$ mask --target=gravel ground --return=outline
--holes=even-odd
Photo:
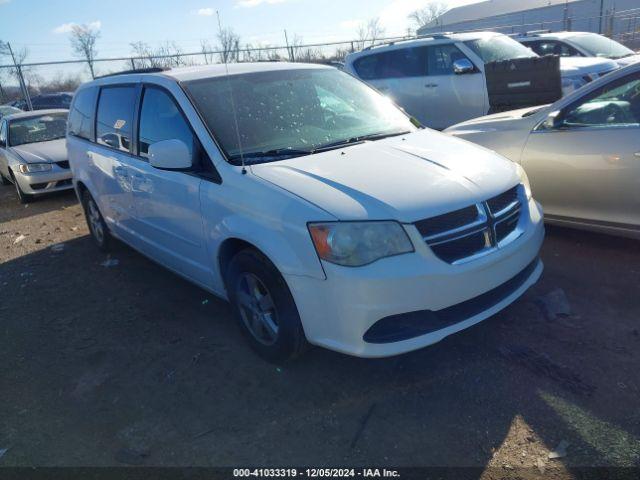
[[[79,205],[71,193],[44,198],[26,207],[18,204],[11,187],[0,187],[0,453],[0,466],[108,466],[117,465],[190,466],[304,465],[313,466],[471,466],[487,468],[483,477],[572,478],[581,466],[640,466],[640,242],[550,227],[542,254],[546,267],[542,280],[519,301],[490,320],[426,349],[399,357],[380,360],[357,359],[316,348],[294,363],[278,368],[257,358],[244,342],[226,304],[118,243],[110,258],[98,251],[90,240]],[[567,452],[561,459],[548,458],[559,445]],[[107,259],[119,261],[114,267],[102,266]]]

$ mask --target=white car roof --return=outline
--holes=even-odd
[[[598,35],[592,32],[565,32],[560,32],[544,33],[527,36],[525,35],[518,37],[517,36],[518,40],[531,41],[542,38],[561,39],[566,39],[586,34],[591,35]]]
[[[252,63],[234,63],[226,65],[220,64],[186,67],[173,68],[155,71],[134,71],[111,74],[83,84],[80,89],[96,85],[104,85],[125,83],[133,80],[138,81],[142,78],[157,77],[168,77],[179,82],[226,76],[228,70],[228,75],[236,75],[270,71],[298,70],[311,69],[322,69],[335,70],[335,67],[319,64],[280,62],[256,62]]]
[[[440,34],[436,33],[419,38],[398,41],[391,43],[383,44],[352,53],[346,56],[346,61],[352,60],[361,56],[365,56],[375,52],[376,53],[416,45],[424,45],[471,41],[472,40],[478,40],[505,35],[498,32],[484,31],[486,32],[450,33],[444,33]]]

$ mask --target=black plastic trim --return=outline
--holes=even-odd
[[[463,302],[438,311],[425,310],[386,317],[380,320],[367,330],[363,337],[364,342],[374,344],[385,344],[407,340],[431,333],[461,322],[479,314],[491,308],[511,295],[521,287],[531,276],[539,264],[541,260],[537,257],[528,266],[511,279],[499,286],[483,294]]]

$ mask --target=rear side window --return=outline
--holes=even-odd
[[[101,90],[97,113],[96,126],[96,140],[98,144],[104,145],[125,152],[130,152],[133,127],[133,117],[136,98],[136,88],[133,86],[119,86],[117,87],[105,87]]]
[[[69,134],[89,140],[93,140],[93,117],[97,92],[97,88],[86,88],[79,91],[75,97],[72,108],[69,114],[68,127]]]
[[[179,139],[187,145],[192,156],[194,151],[195,138],[190,128],[172,97],[162,89],[146,87],[144,93],[140,115],[139,134],[139,155],[147,158],[149,146],[160,141],[174,139]]]
[[[364,80],[391,78],[419,77],[427,75],[427,48],[422,47],[414,47],[398,49],[367,56],[356,61],[354,67],[359,76]]]

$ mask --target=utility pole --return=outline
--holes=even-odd
[[[11,47],[10,43],[7,42],[7,46],[13,61],[16,71],[20,85],[22,91],[29,111],[33,111],[33,106],[31,100],[29,92],[23,77],[21,65],[17,63],[16,59]]]
[[[294,48],[289,46],[288,37],[286,29],[284,30],[285,40],[289,57],[290,61],[293,62],[295,61],[293,49]]]
[[[602,34],[603,30],[603,26],[604,8],[604,0],[601,0],[600,3],[600,13],[599,30],[599,34]]]

